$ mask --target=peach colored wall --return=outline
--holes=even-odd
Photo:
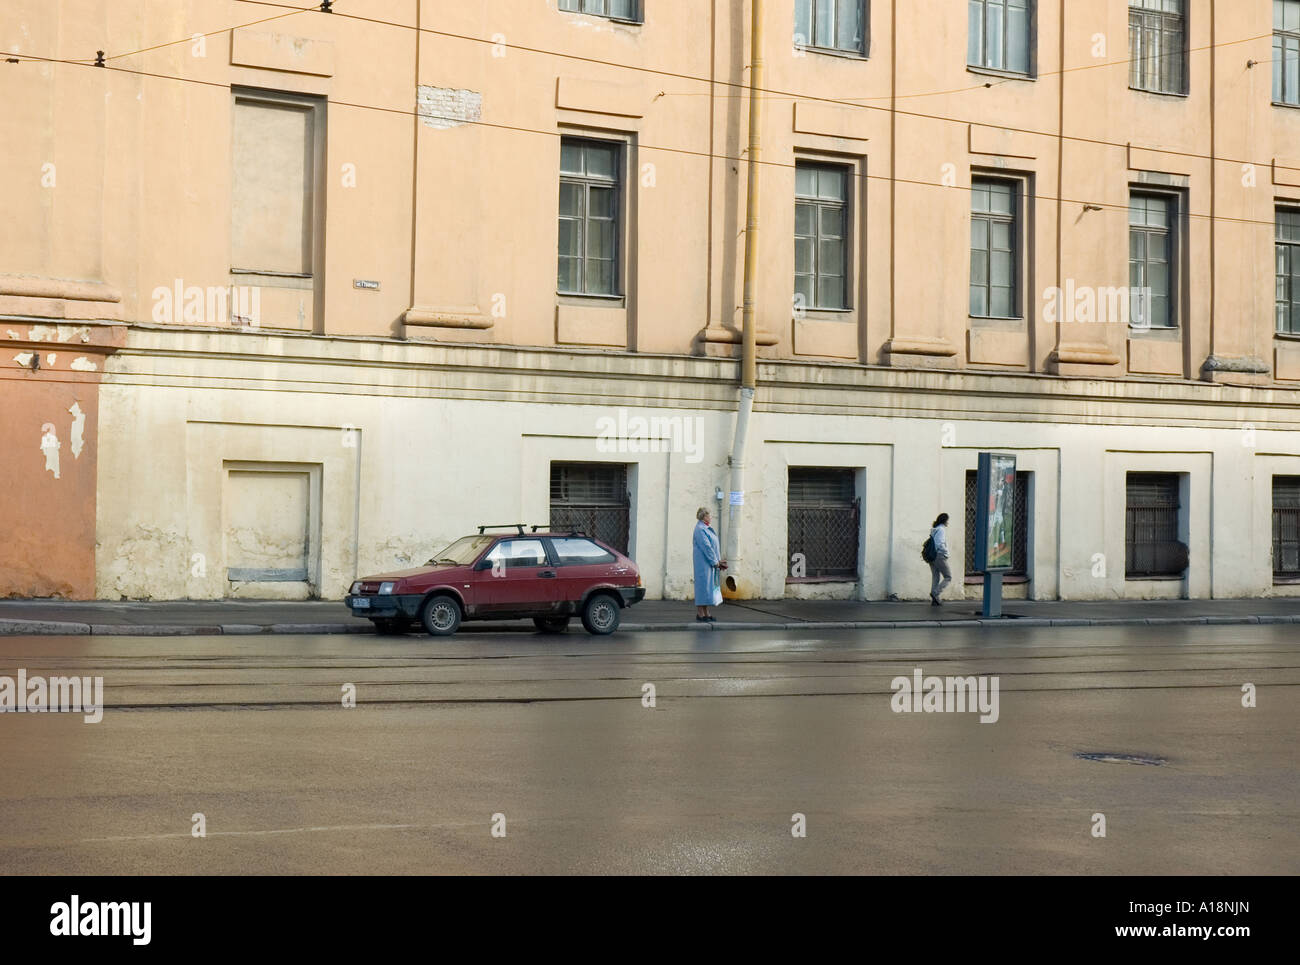
[[[464,4],[447,0],[364,0],[339,9],[366,19],[306,11],[251,25],[274,11],[251,2],[18,0],[0,20],[0,43],[19,54],[86,59],[105,48],[115,70],[27,62],[5,66],[9,105],[0,175],[30,189],[6,194],[6,213],[19,228],[0,237],[0,267],[17,275],[100,281],[121,290],[121,318],[151,324],[157,287],[230,285],[232,85],[326,97],[315,306],[293,318],[273,307],[265,324],[330,334],[733,355],[739,319],[744,220],[749,5],[738,0],[646,0],[642,25],[564,12],[551,0]],[[1265,359],[1296,350],[1272,334],[1272,221],[1274,200],[1300,200],[1300,187],[1273,182],[1273,159],[1300,159],[1300,111],[1270,105],[1270,4],[1189,0],[1189,95],[1159,96],[1128,89],[1126,0],[1037,3],[1031,75],[1012,77],[967,69],[965,7],[950,0],[870,0],[867,56],[834,56],[793,45],[794,0],[769,0],[766,24],[757,318],[763,355],[944,368],[977,367],[1107,377],[1149,374],[1199,379],[1207,355]],[[1042,292],[1053,285],[1126,286],[1129,187],[1155,173],[1183,191],[1188,202],[1182,331],[1163,340],[1111,326],[1045,320]],[[554,292],[559,138],[565,133],[615,137],[627,143],[622,300],[606,302],[560,298]],[[800,157],[842,160],[855,168],[852,312],[793,319],[793,162]],[[1028,191],[1020,321],[989,323],[968,317],[969,179],[983,170],[1025,177]],[[428,124],[415,110],[419,86],[473,92],[482,114],[466,123]],[[1243,161],[1257,162],[1253,186],[1243,186]],[[379,291],[355,289],[354,279],[378,281]],[[266,305],[286,294],[268,282]],[[40,181],[50,163],[58,184]]]

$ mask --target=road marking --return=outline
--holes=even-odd
[[[235,831],[213,831],[207,833],[206,837],[227,836],[259,836],[328,831],[402,830],[426,828],[431,826],[400,824],[373,824],[367,825],[316,826],[281,829]],[[82,843],[99,842],[115,842],[137,840],[148,840],[174,838],[188,838],[192,836],[190,832],[124,836],[115,836],[81,839]]]

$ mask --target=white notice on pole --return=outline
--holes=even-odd
[[[731,505],[744,505],[744,495],[743,491],[732,491],[729,495],[729,500]]]

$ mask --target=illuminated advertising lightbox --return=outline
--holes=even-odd
[[[979,572],[1004,571],[1012,568],[1014,539],[1016,459],[1015,455],[995,453],[980,453],[978,468],[975,571]]]

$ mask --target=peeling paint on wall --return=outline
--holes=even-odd
[[[40,444],[40,449],[45,457],[45,469],[52,472],[55,479],[60,479],[59,452],[61,446],[52,423],[45,423],[42,427],[42,436]]]
[[[74,401],[72,405],[68,410],[73,416],[71,428],[71,436],[70,447],[75,459],[79,457],[84,447],[84,433],[85,415],[82,411],[78,402]]]
[[[14,361],[21,366],[30,368],[34,353],[29,353],[20,353],[14,356]]]
[[[482,94],[466,89],[451,89],[419,85],[417,98],[418,112],[424,125],[434,129],[449,129],[480,120],[482,115]]]
[[[72,370],[92,372],[97,370],[96,364],[88,360],[84,355],[73,360],[69,366]]]

